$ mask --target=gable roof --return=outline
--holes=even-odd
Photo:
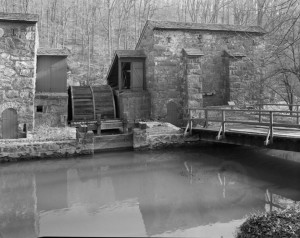
[[[117,50],[116,49],[115,54],[118,58],[132,58],[130,57],[137,58],[145,58],[146,56],[143,50]]]
[[[240,25],[218,24],[209,24],[199,23],[181,22],[159,21],[148,20],[146,24],[148,24],[151,28],[155,29],[174,30],[193,30],[214,31],[222,31],[241,32],[250,33],[265,34],[266,32],[264,29],[258,26],[248,26]]]
[[[68,56],[70,53],[68,49],[64,48],[65,49],[51,48],[38,48],[37,55],[40,56],[47,56],[45,55],[52,56]]]
[[[40,17],[36,14],[31,14],[13,13],[6,13],[0,12],[0,21],[7,21],[24,22],[29,22],[34,23],[38,22],[39,18]]]
[[[117,67],[118,61],[119,59],[124,58],[145,58],[147,57],[143,50],[116,50],[111,62],[106,78],[107,82],[108,81],[112,73],[114,66]]]
[[[208,23],[210,24],[199,23],[183,22],[161,21],[147,20],[142,31],[142,32],[136,45],[136,49],[144,35],[147,28],[150,28],[152,31],[156,29],[163,30],[174,30],[189,31],[187,30],[194,31],[206,31],[225,32],[246,33],[250,34],[263,35],[267,33],[264,29],[259,26],[248,26],[240,25],[220,24],[216,24]]]

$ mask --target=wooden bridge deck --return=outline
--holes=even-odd
[[[283,150],[300,152],[300,136],[299,113],[297,106],[297,111],[292,113],[289,111],[268,111],[260,109],[258,110],[250,110],[210,108],[198,108],[188,109],[189,117],[186,132],[189,131],[190,134],[199,136],[200,140],[216,142],[260,147]],[[198,124],[194,126],[195,121],[202,121],[203,127]],[[239,117],[235,116],[234,113],[238,113]],[[194,115],[200,115],[197,117]]]

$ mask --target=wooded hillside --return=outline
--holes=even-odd
[[[0,0],[0,11],[5,12],[30,13],[39,14],[40,18],[38,23],[40,43],[41,47],[67,48],[72,52],[69,58],[70,78],[73,83],[90,84],[103,84],[114,50],[120,49],[134,49],[142,29],[147,19],[192,22],[229,24],[252,25],[259,25],[269,32],[266,37],[266,48],[263,54],[265,65],[269,72],[262,82],[272,89],[277,96],[290,103],[294,103],[295,95],[300,79],[300,1],[296,0]]]

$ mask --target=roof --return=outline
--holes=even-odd
[[[265,34],[266,32],[264,29],[258,26],[248,26],[240,25],[218,24],[207,24],[199,23],[181,22],[159,21],[148,20],[146,24],[150,26],[154,29],[175,30],[190,30],[221,31],[243,32],[248,33]]]
[[[245,53],[231,51],[229,50],[224,50],[224,56],[228,56],[230,58],[242,58],[247,56],[244,54]]]
[[[147,57],[143,50],[116,50],[108,71],[106,78],[106,80],[109,80],[111,74],[115,65],[117,65],[118,59],[123,58],[145,58]]]
[[[0,21],[8,21],[25,22],[30,22],[34,23],[38,22],[39,18],[39,15],[35,14],[31,14],[15,13],[6,13],[0,12]]]
[[[145,58],[146,56],[143,50],[116,50],[115,53],[119,58],[130,58],[132,57],[137,58]]]
[[[38,48],[37,55],[40,56],[44,55],[53,56],[68,56],[70,53],[68,49],[64,48],[65,49],[51,48]]]
[[[189,48],[189,49],[184,48],[183,50],[186,54],[188,56],[202,56],[204,55],[202,51],[198,49],[193,48]]]

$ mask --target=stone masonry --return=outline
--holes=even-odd
[[[149,92],[151,96],[151,115],[152,119],[165,119],[167,114],[167,101],[172,100],[182,107],[188,104],[192,104],[196,106],[210,106],[225,105],[229,100],[233,100],[237,103],[242,103],[256,99],[255,95],[262,94],[261,89],[254,88],[252,94],[243,96],[243,92],[247,90],[250,85],[255,85],[259,81],[260,75],[257,70],[258,60],[257,53],[263,49],[264,45],[262,35],[266,32],[258,27],[253,27],[229,25],[166,22],[148,21],[144,28],[136,48],[138,50],[142,48],[147,56],[146,61],[146,88]],[[242,59],[242,76],[239,80],[243,81],[246,80],[243,84],[247,85],[247,88],[235,92],[235,88],[240,87],[234,82],[233,71],[227,67],[235,67],[233,61],[223,56],[225,51],[232,55],[245,55],[247,59]],[[195,100],[190,100],[188,94],[186,85],[193,84],[200,76],[196,76],[198,72],[201,72],[202,86],[198,85],[193,89],[190,87],[189,91],[201,89],[198,95],[191,96],[198,98]],[[183,57],[183,49],[193,49],[203,52],[201,59],[194,60]],[[192,72],[185,69],[193,66],[194,75],[189,74]],[[198,66],[192,65],[199,62]]]
[[[203,80],[201,67],[203,54],[199,51],[184,49],[183,55],[184,77],[185,87],[183,95],[184,94],[185,95],[184,106],[186,108],[198,108],[203,106],[202,85]]]
[[[68,103],[68,94],[66,93],[36,93],[35,98],[35,107],[41,107],[41,111],[39,113],[36,108],[35,117],[35,127],[43,126],[56,127],[61,127],[66,126],[67,121]]]
[[[119,95],[118,99],[120,116],[121,118],[125,118],[131,122],[135,120],[139,120],[148,119],[149,117],[150,109],[149,111],[150,105],[150,97],[148,92],[144,91],[135,92],[129,91],[124,91]],[[124,115],[126,112],[126,116]]]
[[[7,14],[1,13],[0,16],[0,102],[0,122],[1,120],[2,112],[6,109],[10,108],[16,110],[18,119],[19,132],[23,130],[24,124],[26,124],[27,129],[30,130],[34,127],[34,107],[35,85],[36,63],[37,39],[38,39],[36,22],[38,21],[38,15],[20,14]],[[0,140],[2,137],[2,133],[1,122],[0,125]]]

